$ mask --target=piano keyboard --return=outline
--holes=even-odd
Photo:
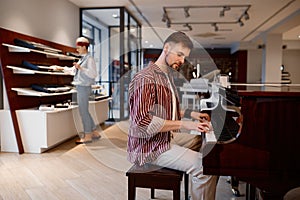
[[[213,129],[205,134],[202,134],[201,132],[194,130],[190,130],[190,134],[198,135],[202,135],[203,143],[206,144],[217,144],[215,143],[221,144],[225,144],[230,143],[236,140],[236,139],[239,135],[239,130],[240,126],[236,121],[236,117],[230,116],[230,114],[225,114],[227,115],[217,113],[213,113],[210,125]]]
[[[210,131],[205,134],[202,134],[201,132],[193,130],[192,131],[191,129],[190,134],[199,135],[203,135],[205,145],[206,144],[213,144],[217,143],[217,141],[216,137],[214,133],[214,131]]]

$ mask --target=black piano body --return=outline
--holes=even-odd
[[[243,181],[259,189],[262,199],[274,199],[278,200],[282,199],[285,193],[291,189],[300,186],[300,122],[299,118],[300,112],[300,86],[231,86],[231,88],[226,90],[226,95],[228,99],[239,97],[241,110],[243,121],[241,132],[237,138],[229,143],[221,143],[206,145],[204,148],[205,156],[203,159],[204,174],[224,176],[234,176]]]

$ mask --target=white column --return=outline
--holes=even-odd
[[[280,67],[282,64],[282,34],[269,34],[265,36],[263,53],[262,66],[262,82],[276,83],[280,83],[281,81],[281,72]]]

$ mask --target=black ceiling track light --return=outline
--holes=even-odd
[[[189,31],[192,31],[192,26],[190,24],[186,23],[187,24],[183,24],[183,28],[184,27],[188,28]]]
[[[227,11],[231,10],[231,7],[229,6],[223,6],[223,8],[220,12],[219,15],[220,17],[224,17],[225,15],[225,11]]]
[[[189,7],[185,7],[184,10],[184,14],[186,18],[190,17],[189,11]]]
[[[245,25],[244,24],[243,20],[249,20],[250,18],[249,12],[248,12],[251,6],[251,5],[246,4],[248,5],[217,5],[195,6],[177,6],[163,7],[163,12],[162,21],[165,22],[167,27],[169,28],[173,25],[184,25],[182,26],[188,28],[187,31],[191,31],[193,30],[192,25],[211,24],[211,25],[214,29],[215,32],[222,30],[223,29],[220,29],[218,25],[223,24],[237,24],[241,27]],[[184,13],[185,18],[191,18],[191,12],[189,12],[193,9],[198,9],[201,13],[200,9],[209,9],[207,8],[212,8],[216,9],[220,8],[219,15],[220,20],[208,21],[202,21],[200,20],[196,22],[190,21],[186,22],[176,21],[174,19],[170,20],[169,14],[171,9],[179,9],[183,10],[183,15]],[[221,20],[234,8],[238,8],[240,13],[238,18],[237,18],[230,21]],[[231,29],[227,29],[225,30],[231,31]]]

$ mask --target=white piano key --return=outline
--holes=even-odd
[[[206,145],[207,144],[213,144],[217,142],[216,135],[215,137],[214,131],[210,131],[206,133],[204,138],[205,138]]]

